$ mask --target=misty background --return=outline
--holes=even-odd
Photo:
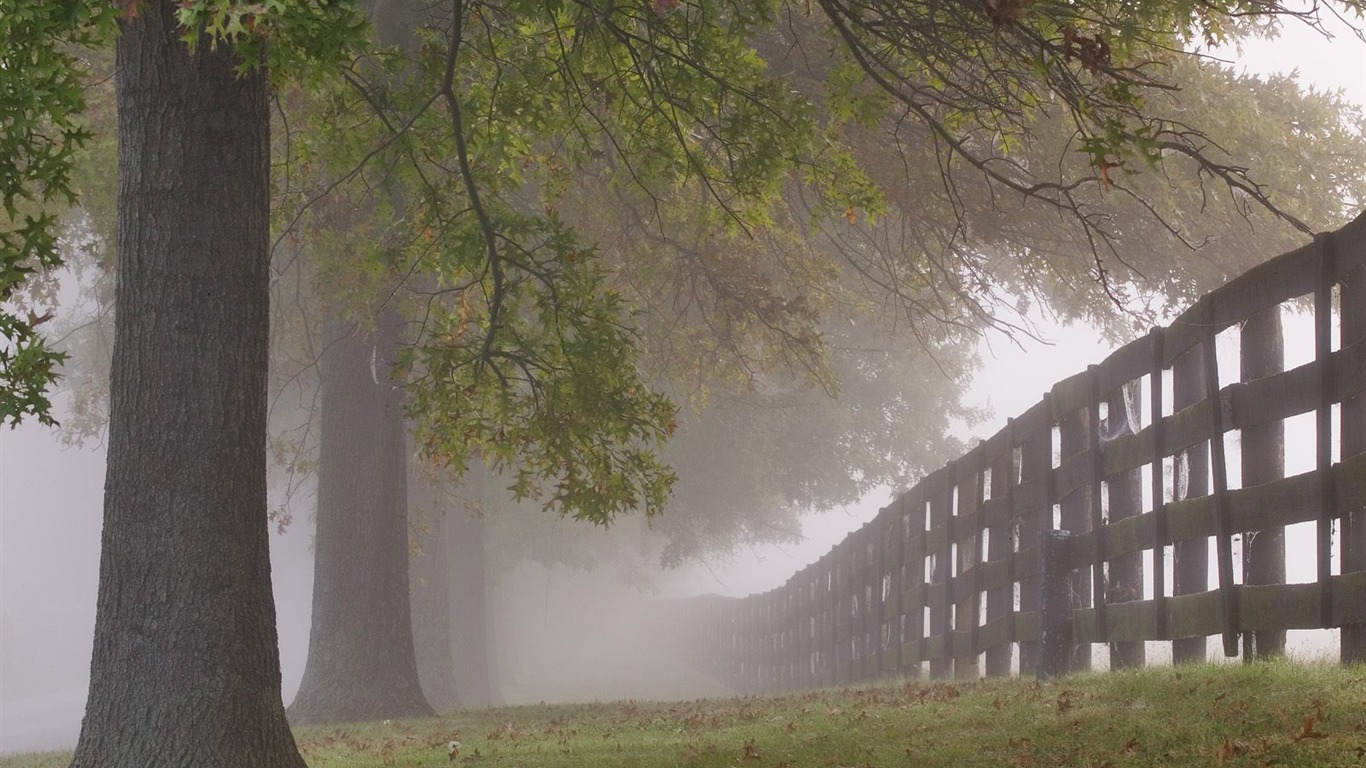
[[[891,500],[893,489],[882,489],[850,507],[802,519],[803,542],[749,547],[724,560],[627,575],[610,568],[582,571],[527,565],[495,576],[491,586],[494,674],[505,703],[630,698],[687,698],[728,695],[731,690],[668,659],[651,630],[659,600],[711,593],[737,597],[774,588],[822,555]],[[53,432],[33,423],[0,433],[0,753],[70,747],[75,743],[83,710],[94,626],[104,474],[103,445],[65,448]],[[992,434],[1011,416],[1033,404],[1054,382],[1101,360],[1112,347],[1089,328],[1058,325],[1045,316],[1034,316],[1042,341],[990,335],[981,344],[982,366],[973,379],[967,404],[991,408],[991,416],[978,424],[960,426],[960,437],[971,440]],[[288,704],[298,687],[307,653],[313,579],[311,510],[294,510],[293,524],[270,535],[285,700]],[[1268,74],[1299,70],[1303,83],[1321,89],[1344,89],[1357,104],[1366,104],[1366,44],[1347,36],[1330,46],[1314,34],[1292,27],[1278,40],[1247,43],[1237,61],[1250,72]],[[1312,581],[1312,532],[1288,530],[1287,581]],[[1312,466],[1312,424],[1287,424],[1287,475]],[[1336,644],[1335,634],[1291,632],[1287,647],[1293,655],[1309,658],[1330,653]],[[1286,323],[1288,367],[1313,356],[1303,331],[1304,317]],[[63,418],[63,395],[57,395],[55,417]]]

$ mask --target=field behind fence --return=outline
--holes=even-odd
[[[1271,655],[1282,652],[1286,630],[1340,628],[1341,660],[1366,663],[1366,218],[1366,212],[1345,227],[1259,266],[1204,297],[1172,322],[1120,348],[1099,364],[1055,384],[1043,399],[966,454],[925,478],[821,558],[773,591],[744,598],[693,597],[675,613],[677,643],[711,672],[742,691],[769,691],[835,685],[926,671],[935,678],[1009,675],[1012,669],[1053,674],[1089,667],[1092,643],[1108,643],[1111,669],[1144,665],[1146,641],[1169,641],[1174,662],[1203,661],[1209,636],[1222,636],[1225,655]],[[1313,524],[1314,581],[1285,584],[1285,525]],[[1313,469],[1285,477],[1285,421],[1304,414],[1313,421]],[[1281,318],[1286,303],[1313,309],[1313,338],[1285,338]],[[1312,361],[1284,371],[1286,346],[1312,348]],[[1236,347],[1236,366],[1220,366],[1215,342]]]

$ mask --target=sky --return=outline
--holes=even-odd
[[[104,464],[101,450],[64,449],[50,433],[32,424],[0,432],[0,753],[73,745],[83,705],[93,628]],[[1053,382],[1102,359],[1110,349],[1086,328],[1064,327],[1039,316],[1047,343],[1027,342],[1022,348],[1000,337],[990,339],[984,367],[971,384],[970,399],[992,408],[994,415],[964,436],[985,437],[996,431],[1005,420],[1032,405]],[[755,547],[724,563],[689,569],[668,579],[666,588],[673,593],[742,595],[774,588],[869,519],[891,499],[885,491],[848,508],[808,518],[804,525],[806,540],[799,545]],[[1243,49],[1242,65],[1257,73],[1283,72],[1298,68],[1305,79],[1321,88],[1345,88],[1352,99],[1366,105],[1366,43],[1347,41],[1328,46],[1320,39],[1291,28],[1279,40],[1249,44]],[[306,653],[311,567],[307,535],[271,535],[286,697],[296,689]],[[543,576],[546,593],[543,621],[550,626],[552,578]]]

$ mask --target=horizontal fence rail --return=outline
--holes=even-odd
[[[901,495],[869,522],[776,590],[743,598],[692,597],[673,613],[678,645],[713,673],[742,691],[767,691],[836,685],[891,676],[975,677],[1027,673],[1051,674],[1090,667],[1092,643],[1108,643],[1112,669],[1144,665],[1146,641],[1169,641],[1174,662],[1204,660],[1207,636],[1221,636],[1225,655],[1265,656],[1281,652],[1288,629],[1341,628],[1341,660],[1366,662],[1366,212],[1342,229],[1260,265],[1199,300],[1167,327],[1154,329],[1078,375],[1057,382],[1039,403],[1007,422],[1001,430]],[[1286,420],[1309,413],[1314,423],[1314,465],[1310,471],[1285,477],[1283,432]],[[1285,582],[1285,526],[1315,525],[1313,583]],[[1310,361],[1285,371],[1282,306],[1312,307],[1314,336],[1291,346]],[[1236,344],[1237,370],[1222,370],[1215,349]]]

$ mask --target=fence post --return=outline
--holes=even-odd
[[[972,679],[978,677],[977,652],[981,568],[981,524],[980,515],[983,499],[982,443],[960,461],[962,475],[957,482],[957,515],[953,526],[954,540],[950,544],[957,544],[957,562],[949,602],[955,605],[952,632],[967,633],[958,635],[959,641],[954,643],[953,654],[954,678],[959,679]],[[953,597],[963,582],[970,584],[969,593],[955,601]]]
[[[1209,550],[1208,537],[1200,537],[1185,541],[1175,542],[1173,550],[1173,595],[1201,593],[1208,589]],[[1186,471],[1182,472],[1181,454],[1175,454],[1173,464],[1174,501],[1208,495],[1209,469],[1208,442],[1199,442],[1184,450]],[[1173,414],[1204,399],[1203,344],[1197,344],[1177,358],[1173,366]],[[1203,663],[1206,659],[1206,637],[1173,639],[1172,652],[1173,663]],[[1180,493],[1183,476],[1186,488],[1184,494]]]
[[[1067,555],[1068,544],[1071,534],[1065,530],[1047,530],[1039,533],[1039,613],[1041,630],[1040,647],[1036,677],[1040,680],[1069,673],[1073,653],[1072,601],[1070,577],[1071,570]]]
[[[1052,447],[1051,418],[1046,425],[1025,436],[1021,446],[1021,485],[1038,483],[1047,486],[1051,485],[1052,467]],[[1039,533],[1052,528],[1052,492],[1044,492],[1041,506],[1034,508],[1026,507],[1017,496],[1013,502],[1016,506],[1015,517],[1018,522],[1017,544],[1019,551],[1024,551],[1029,543],[1037,542]],[[1036,579],[1021,579],[1019,612],[1026,613],[1038,610],[1040,588]],[[1039,641],[1035,638],[1018,638],[1020,670],[1035,669],[1039,662]],[[1051,414],[1051,393],[1043,394],[1042,407],[1047,414]]]
[[[1014,418],[1007,420],[1005,431],[1005,448],[1003,457],[992,467],[990,493],[993,501],[1013,511],[1012,502],[1016,477],[1014,434]],[[1013,525],[1007,524],[988,528],[987,562],[1006,562],[1009,569],[1013,564]],[[1012,583],[989,591],[987,595],[986,621],[990,623],[1012,614],[1014,610],[1014,591]],[[1005,642],[985,649],[985,674],[989,677],[1001,677],[1010,675],[1011,643]]]
[[[1339,299],[1340,311],[1340,348],[1346,349],[1356,344],[1366,343],[1366,266],[1356,270],[1341,281]],[[1366,571],[1366,500],[1358,499],[1342,510],[1342,574]],[[1366,394],[1359,394],[1341,403],[1340,410],[1341,447],[1339,456],[1342,461],[1366,452]],[[1343,663],[1366,664],[1366,621],[1343,626],[1340,637],[1340,658]]]
[[[1071,458],[1091,447],[1088,435],[1094,431],[1094,424],[1091,419],[1096,393],[1092,391],[1087,407],[1060,414],[1056,421],[1059,432],[1060,457],[1059,466],[1066,465]],[[1093,498],[1098,499],[1098,479],[1093,472],[1089,483],[1081,486],[1058,500],[1060,511],[1059,529],[1083,534],[1092,528],[1090,513]],[[1078,567],[1070,575],[1070,592],[1073,608],[1087,608],[1092,606],[1092,586],[1091,569]],[[1075,671],[1090,669],[1090,646],[1073,647],[1069,669]],[[1090,382],[1095,383],[1095,365],[1088,369]]]
[[[901,609],[904,617],[903,642],[915,641],[918,655],[914,658],[901,657],[902,675],[917,679],[922,671],[921,667],[925,657],[925,639],[928,634],[925,618],[927,586],[926,571],[926,483],[924,479],[903,498],[903,512],[907,534],[904,543],[907,581],[902,590],[909,590],[914,584],[915,601],[902,600]]]
[[[834,550],[832,549],[819,560],[817,591],[819,606],[817,610],[817,676],[814,681],[818,687],[834,685],[834,673],[831,655],[834,644],[833,622],[834,612],[833,589],[833,560]]]
[[[896,514],[897,506],[895,502],[878,512],[874,540],[875,551],[876,575],[874,589],[876,604],[874,641],[875,645],[875,661],[874,678],[882,678],[886,673],[885,664],[890,637],[887,603],[890,596],[891,578],[889,572],[890,566],[887,552],[888,542],[894,540],[893,534],[894,530],[899,530],[899,520]]]
[[[894,674],[904,675],[904,645],[906,641],[905,626],[905,592],[909,582],[906,551],[909,534],[909,525],[906,516],[907,501],[905,495],[901,495],[894,503],[895,514],[893,535],[895,542],[895,554],[893,560],[893,586],[895,597],[892,622],[891,639],[894,644],[892,663]]]
[[[1282,372],[1284,368],[1284,340],[1280,307],[1276,306],[1247,319],[1240,332],[1240,371],[1242,381],[1247,382]],[[1284,420],[1277,420],[1271,423],[1244,428],[1241,434],[1242,487],[1247,488],[1284,477]],[[1279,525],[1243,534],[1242,559],[1245,583],[1251,585],[1283,584],[1286,578],[1285,549],[1285,527]],[[1243,634],[1244,660],[1284,655],[1286,636],[1285,630],[1262,630]]]
[[[1320,590],[1319,599],[1321,627],[1333,626],[1333,599],[1331,566],[1332,530],[1336,514],[1336,497],[1331,452],[1331,414],[1333,378],[1330,362],[1331,341],[1332,290],[1335,268],[1334,239],[1331,234],[1320,234],[1314,239],[1319,251],[1320,270],[1313,301],[1315,332],[1315,360],[1319,374],[1319,400],[1316,410],[1316,472],[1319,490],[1319,513],[1317,523],[1317,576]]]
[[[930,531],[942,530],[945,535],[941,539],[944,543],[942,549],[929,553],[933,559],[932,585],[936,588],[926,593],[934,596],[926,602],[930,605],[930,621],[929,634],[940,638],[939,652],[930,662],[930,674],[933,679],[945,679],[952,674],[952,627],[950,619],[952,576],[952,563],[951,550],[953,539],[953,473],[957,463],[951,463],[926,479],[930,497]]]
[[[1241,626],[1239,585],[1234,581],[1232,554],[1233,521],[1228,502],[1227,460],[1225,445],[1225,429],[1218,371],[1216,346],[1217,330],[1215,326],[1212,300],[1207,297],[1203,302],[1205,307],[1203,315],[1205,325],[1202,344],[1206,391],[1210,417],[1210,442],[1213,483],[1212,495],[1218,527],[1216,541],[1218,585],[1222,610],[1222,642],[1225,656],[1234,658],[1238,653],[1239,630]]]
[[[1106,602],[1117,603],[1142,600],[1144,593],[1144,566],[1142,552],[1136,551],[1121,555],[1110,562]],[[1142,509],[1142,469],[1134,468],[1105,478],[1109,522],[1114,523],[1140,513]],[[1107,401],[1106,434],[1112,438],[1122,433],[1137,434],[1141,423],[1143,406],[1137,382],[1131,382],[1120,387],[1111,393]],[[1140,642],[1112,642],[1109,647],[1111,669],[1140,668],[1145,665],[1145,644]],[[1156,503],[1161,503],[1160,495]]]
[[[1166,566],[1168,536],[1165,475],[1166,450],[1166,425],[1164,414],[1164,387],[1165,329],[1155,326],[1149,333],[1152,359],[1149,373],[1150,385],[1149,407],[1151,412],[1152,436],[1152,453],[1150,467],[1150,489],[1154,520],[1154,540],[1152,563],[1153,599],[1156,605],[1158,640],[1170,638],[1168,622]],[[1173,463],[1173,479],[1176,472]]]

